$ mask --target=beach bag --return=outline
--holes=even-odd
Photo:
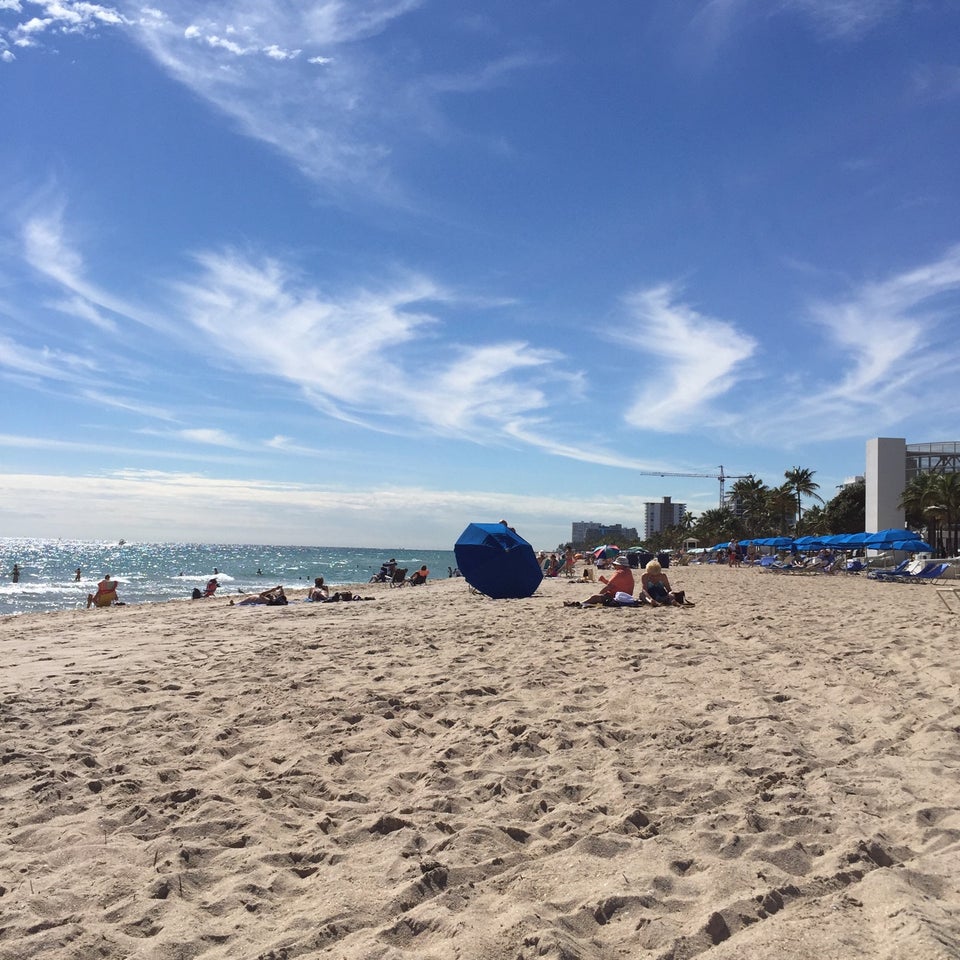
[[[194,588],[192,592],[192,599],[199,599],[203,597],[202,591],[198,588]]]
[[[638,605],[638,601],[630,594],[623,591],[617,591],[613,598],[616,604],[622,606],[633,606]]]

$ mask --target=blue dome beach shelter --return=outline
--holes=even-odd
[[[493,599],[522,598],[531,596],[541,583],[543,575],[532,546],[525,540],[502,523],[471,523],[458,538],[454,550],[459,570],[470,585]]]

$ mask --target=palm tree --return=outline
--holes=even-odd
[[[900,508],[904,510],[906,522],[910,529],[922,530],[933,545],[938,546],[940,540],[939,519],[936,512],[928,512],[929,508],[938,500],[935,489],[937,475],[929,473],[921,473],[911,479],[904,490],[899,503]]]
[[[941,555],[954,555],[957,551],[957,525],[960,520],[960,473],[929,473],[916,475],[907,485],[901,497],[899,505],[904,510],[907,524],[912,528],[923,529],[927,539]]]
[[[794,467],[784,473],[788,488],[793,492],[796,498],[796,514],[798,520],[802,518],[801,496],[811,497],[823,503],[822,499],[816,492],[820,487],[813,479],[815,472],[808,468]]]
[[[741,526],[734,514],[728,508],[716,508],[707,510],[700,514],[694,526],[692,533],[703,544],[712,544],[740,537]]]
[[[789,529],[790,523],[794,518],[795,506],[793,489],[789,483],[786,483],[768,492],[767,503],[771,517],[777,519],[777,534],[786,535]]]
[[[732,498],[738,505],[748,533],[754,536],[764,532],[764,528],[769,519],[768,502],[769,490],[763,481],[751,474],[739,479],[731,486],[730,493]]]
[[[941,554],[945,552],[952,556],[956,551],[956,531],[957,520],[960,515],[960,475],[954,473],[934,474],[928,490],[929,502],[924,513],[936,520],[940,528],[936,545]],[[946,547],[944,548],[942,532],[946,533]]]

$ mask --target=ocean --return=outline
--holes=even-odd
[[[257,592],[279,583],[292,590],[311,586],[315,577],[322,575],[329,586],[366,583],[386,559],[395,558],[399,567],[407,567],[410,574],[426,563],[432,578],[445,578],[456,562],[452,551],[223,544],[112,542],[14,538],[0,538],[0,616],[86,607],[87,594],[95,591],[97,582],[108,572],[119,582],[119,600],[129,604],[152,603],[189,598],[194,587],[202,588],[214,574],[221,583],[217,595]],[[20,567],[20,581],[14,584],[11,573],[15,563]],[[79,582],[74,578],[77,567],[82,571]]]

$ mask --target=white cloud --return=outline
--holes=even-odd
[[[342,489],[318,484],[270,482],[253,477],[234,479],[180,472],[128,470],[94,475],[0,474],[0,502],[17,502],[17,513],[4,518],[8,536],[54,536],[100,538],[105,529],[119,530],[127,540],[191,540],[275,544],[303,544],[306,530],[323,530],[326,542],[366,542],[373,546],[403,543],[425,548],[449,549],[470,519],[505,517],[537,546],[555,547],[558,535],[568,536],[571,516],[617,517],[642,515],[644,497],[586,491],[569,498],[539,491],[528,495],[489,490],[446,490],[386,483]]]
[[[639,292],[625,300],[634,324],[621,332],[622,341],[643,354],[656,358],[656,373],[626,413],[627,422],[641,429],[662,432],[684,431],[695,424],[705,426],[718,421],[719,415],[711,408],[711,401],[732,390],[741,375],[742,366],[755,352],[757,345],[752,338],[740,332],[730,323],[704,315],[675,299],[676,291],[667,284]]]
[[[692,19],[693,32],[699,36],[712,57],[743,25],[755,20],[786,14],[798,14],[807,20],[825,39],[850,41],[858,39],[882,22],[898,14],[903,6],[902,0],[702,0]]]
[[[928,100],[949,100],[960,97],[960,64],[926,64],[915,67],[912,77],[914,91],[922,98]]]
[[[250,445],[243,442],[222,430],[215,428],[190,428],[177,431],[176,436],[193,443],[216,446],[238,448],[245,448]]]
[[[36,46],[36,37],[41,34],[79,34],[91,32],[102,26],[121,26],[126,21],[116,8],[80,0],[28,0],[21,2],[1,0],[0,11],[7,10],[17,14],[34,11],[38,14],[0,31],[18,46]]]
[[[23,257],[38,273],[60,286],[71,295],[66,301],[60,301],[59,308],[85,318],[101,327],[108,326],[111,321],[100,313],[101,309],[159,330],[166,329],[166,324],[158,318],[97,286],[86,279],[84,260],[67,238],[62,221],[62,211],[56,210],[49,213],[32,217],[25,222],[22,229]]]
[[[126,397],[113,393],[108,394],[98,389],[87,389],[82,391],[82,395],[88,400],[99,405],[135,413],[154,419],[167,420],[176,420],[175,416],[167,409]]]
[[[761,416],[741,425],[744,433],[769,440],[787,437],[811,440],[877,435],[943,403],[960,371],[960,352],[953,332],[960,291],[960,245],[935,261],[882,281],[865,284],[847,298],[813,304],[809,319],[827,338],[822,370],[810,369],[797,387],[771,394]]]
[[[84,374],[96,369],[94,361],[80,356],[74,351],[66,351],[45,347],[38,349],[31,348],[0,335],[0,370],[4,369],[18,375],[63,381],[81,382]]]
[[[299,49],[290,50],[282,49],[275,44],[271,44],[263,48],[263,53],[271,59],[282,61],[295,59],[303,52]]]
[[[872,28],[877,24],[895,14],[901,7],[901,0],[781,0],[783,8],[797,10],[807,15],[831,38],[857,38]]]
[[[412,275],[379,290],[359,289],[333,297],[304,284],[277,261],[252,262],[232,253],[201,255],[202,274],[192,283],[179,286],[185,317],[217,343],[219,351],[244,369],[281,378],[296,386],[314,404],[332,416],[378,429],[410,433],[429,431],[484,441],[500,436],[506,424],[548,406],[540,379],[556,382],[558,355],[518,341],[464,347],[442,343],[442,322],[424,308],[427,302],[451,301],[451,294],[427,278]],[[419,397],[416,415],[391,401],[396,396]]]

